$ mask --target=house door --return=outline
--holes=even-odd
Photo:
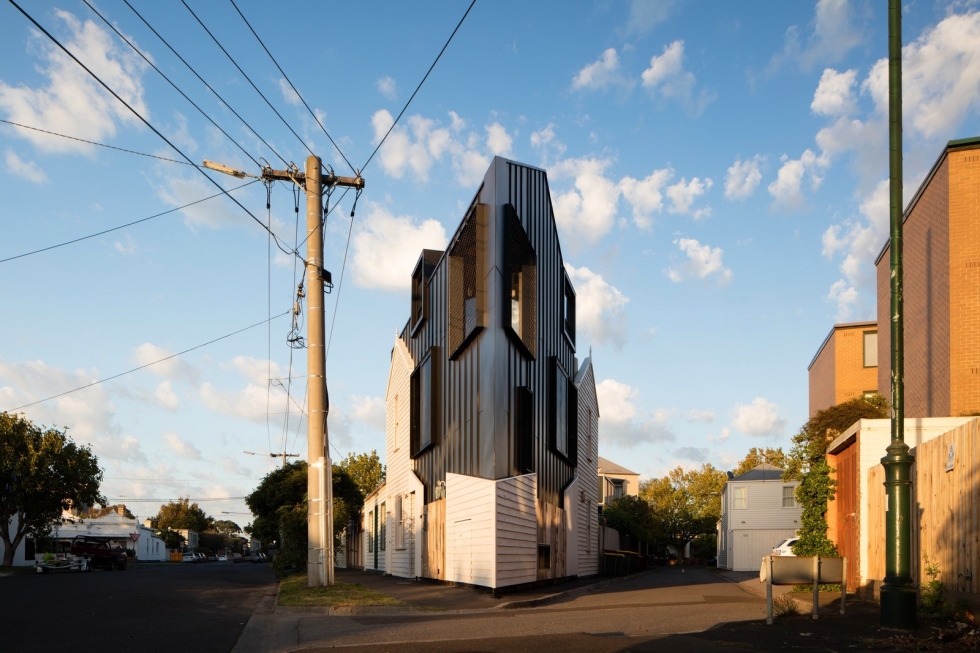
[[[472,543],[471,520],[467,519],[455,522],[455,540],[453,544],[453,555],[454,561],[453,580],[458,582],[473,583],[472,554]]]
[[[860,565],[858,540],[859,535],[858,512],[858,445],[852,444],[837,455],[837,486],[836,490],[837,512],[837,546],[839,554],[848,559],[848,587],[857,588]]]

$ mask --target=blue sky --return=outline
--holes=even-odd
[[[580,354],[592,348],[600,395],[601,454],[647,476],[707,461],[728,469],[752,446],[784,445],[807,416],[807,365],[833,323],[875,316],[873,262],[887,233],[886,3],[817,2],[602,2],[566,4],[479,2],[365,175],[367,188],[357,205],[342,291],[327,297],[328,318],[340,296],[329,362],[333,455],[384,448],[384,395],[393,336],[408,317],[408,277],[421,247],[443,247],[495,154],[547,168],[566,262],[578,292]],[[13,408],[194,346],[268,318],[291,309],[294,262],[270,249],[265,231],[225,198],[79,243],[0,264],[0,410]],[[35,422],[68,426],[75,439],[91,443],[106,469],[106,495],[129,503],[139,515],[155,513],[158,504],[134,499],[243,497],[276,462],[241,451],[305,453],[304,390],[305,350],[293,356],[291,399],[286,398],[289,317],[262,326],[109,383],[23,410]],[[371,3],[278,7],[243,0],[239,6],[354,166],[362,166],[466,9],[466,3]],[[3,201],[1,259],[158,213],[214,193],[213,187],[189,167],[85,145],[0,123]],[[947,140],[980,134],[980,15],[976,2],[918,2],[905,5],[905,195],[909,198]],[[0,9],[0,119],[170,158],[180,158],[7,5]],[[102,23],[84,3],[25,3],[25,8],[196,162],[207,158],[257,173],[254,164]],[[178,2],[134,4],[139,12],[284,159],[302,164],[307,151]],[[348,169],[229,3],[189,3],[304,141],[341,175]],[[282,164],[124,5],[94,5],[252,156]],[[350,222],[350,194],[327,221],[325,265],[339,281]],[[293,194],[279,184],[272,189],[271,227],[288,243],[294,242]],[[264,188],[257,184],[235,194],[256,216],[266,221]],[[242,501],[207,502],[212,514],[244,512]],[[229,188],[239,181],[216,174],[215,181]]]

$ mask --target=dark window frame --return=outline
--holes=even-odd
[[[561,319],[563,334],[575,352],[576,332],[576,293],[567,272],[563,268],[563,290],[562,294]]]
[[[521,475],[534,472],[534,394],[532,389],[526,386],[515,387],[514,398],[514,459],[515,475]]]
[[[536,254],[529,237],[513,205],[507,203],[504,207],[504,245],[501,249],[503,276],[501,304],[502,324],[506,333],[526,359],[533,360],[537,359],[538,309],[539,279]],[[513,323],[514,279],[519,273],[521,286],[517,293],[517,301],[520,312],[520,331],[516,330]]]
[[[489,206],[477,203],[472,205],[448,253],[447,262],[449,280],[448,287],[448,343],[450,351],[449,361],[455,361],[467,348],[486,325],[486,290],[485,285],[487,236],[489,219]]]
[[[862,362],[864,369],[877,368],[878,366],[877,361],[878,357],[877,344],[877,339],[878,329],[870,329],[862,331]],[[867,336],[874,333],[875,337],[875,346],[874,350],[875,354],[875,365],[867,365],[868,353]]]
[[[578,435],[578,390],[573,378],[566,372],[558,357],[552,357],[549,373],[549,443],[551,450],[573,467],[577,465]],[[564,425],[564,433],[562,433],[562,425]]]
[[[552,566],[551,545],[544,543],[538,543],[537,568],[539,570],[550,570]]]
[[[423,325],[428,321],[430,314],[429,282],[435,270],[437,262],[443,252],[435,250],[423,250],[412,273],[411,284],[411,314],[409,322],[409,333],[414,337]]]
[[[437,365],[439,348],[433,346],[416,367],[410,378],[410,456],[414,459],[438,444],[438,401]]]

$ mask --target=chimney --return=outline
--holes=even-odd
[[[121,516],[125,516],[125,514],[126,508],[124,504],[120,504],[115,506],[114,506],[116,513],[120,515]]]

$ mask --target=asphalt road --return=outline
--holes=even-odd
[[[80,653],[108,651],[162,652],[167,653],[226,652],[232,649],[254,609],[264,595],[275,594],[277,583],[268,564],[236,564],[211,562],[202,564],[147,564],[124,571],[35,575],[31,574],[0,577],[0,650],[23,652],[75,651]]]

